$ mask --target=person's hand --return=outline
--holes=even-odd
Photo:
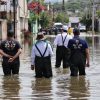
[[[31,70],[34,70],[34,65],[31,65]]]
[[[86,64],[86,67],[89,67],[90,65],[88,61]]]
[[[14,60],[14,58],[10,57],[12,58],[9,58],[8,62],[13,62]]]

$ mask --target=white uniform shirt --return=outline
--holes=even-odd
[[[58,34],[55,39],[54,41],[54,45],[58,46],[56,45],[61,46],[63,45],[62,39],[62,35],[63,37],[63,42],[64,40],[65,39],[64,46],[67,48],[68,43],[71,38],[72,40],[72,36],[67,34],[66,32],[63,32],[61,37],[61,34]],[[65,36],[67,35],[67,37]],[[65,38],[66,37],[66,40]]]
[[[31,53],[31,65],[34,65],[35,63],[35,56],[40,56],[41,57],[40,53],[39,52],[35,46],[36,45],[33,45]],[[41,41],[36,44],[39,49],[39,51],[40,49],[42,56],[46,48],[47,44],[46,42],[42,41]],[[50,44],[48,42],[48,47],[46,52],[45,53],[44,57],[51,55],[52,57],[53,53],[52,48]]]

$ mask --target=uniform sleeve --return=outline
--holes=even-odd
[[[49,50],[50,55],[52,56],[53,54],[53,50],[50,44],[48,44]]]
[[[31,65],[35,65],[35,46],[32,47],[31,56]]]
[[[87,48],[88,48],[88,43],[85,41],[84,47]]]
[[[4,47],[5,41],[1,41],[0,44],[0,49],[2,49],[3,51]]]
[[[20,49],[21,48],[22,50],[22,48],[19,42],[17,40],[17,48]]]

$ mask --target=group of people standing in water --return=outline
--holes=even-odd
[[[75,28],[74,30],[73,28],[73,32],[74,36],[69,35],[65,29],[62,29],[62,33],[61,34],[57,34],[54,40],[54,44],[56,47],[56,57],[55,68],[59,68],[61,66],[61,62],[64,69],[65,68],[71,67],[70,68],[71,73],[70,74],[71,76],[86,75],[85,70],[86,65],[88,68],[90,64],[89,57],[89,48],[87,42],[79,37],[80,33],[79,29]],[[39,33],[37,36],[37,41],[33,46],[31,56],[31,68],[32,70],[35,69],[36,77],[44,77],[48,78],[53,76],[52,71],[51,56],[52,58],[53,52],[52,48],[50,44],[46,39],[45,41],[43,33]]]
[[[85,67],[90,65],[89,56],[89,49],[88,45],[86,41],[80,38],[80,32],[78,28],[74,28],[76,29],[73,29],[73,36],[69,35],[66,30],[62,29],[62,32],[59,34],[57,34],[54,40],[54,44],[56,47],[56,57],[55,68],[59,68],[61,66],[61,62],[63,68],[70,68],[70,75],[72,76],[85,75]],[[51,57],[53,56],[53,49],[49,41],[48,41],[44,38],[44,34],[42,32],[38,32],[36,40],[38,40],[33,44],[31,52],[31,69],[34,70],[35,70],[35,76],[36,78],[40,78],[44,77],[49,78],[53,76],[52,69]],[[7,40],[2,41],[0,45],[0,54],[1,54],[3,59],[2,64],[3,71],[5,76],[15,74],[19,74],[20,63],[19,56],[21,53],[22,49],[20,43],[14,39],[14,35],[13,32],[8,32],[7,35]]]

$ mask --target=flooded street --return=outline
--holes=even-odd
[[[31,70],[29,51],[28,48],[24,50],[24,55],[21,55],[21,61],[20,72],[19,76],[5,77],[3,75],[2,68],[0,64],[0,100],[100,100],[100,37],[94,37],[95,43],[95,47],[93,52],[92,49],[92,45],[93,44],[89,43],[90,51],[90,67],[88,68],[86,68],[86,76],[72,77],[70,77],[70,71],[67,67],[67,69],[64,69],[61,67],[57,69],[55,69],[55,54],[52,58],[53,76],[52,78],[48,79],[43,78],[41,79],[37,79],[34,77],[35,75],[34,71]],[[91,37],[88,37],[86,38],[88,42],[91,41]],[[50,39],[50,40],[52,44],[52,39]],[[54,50],[54,55],[55,53],[55,48]],[[93,54],[94,51],[94,56]]]

